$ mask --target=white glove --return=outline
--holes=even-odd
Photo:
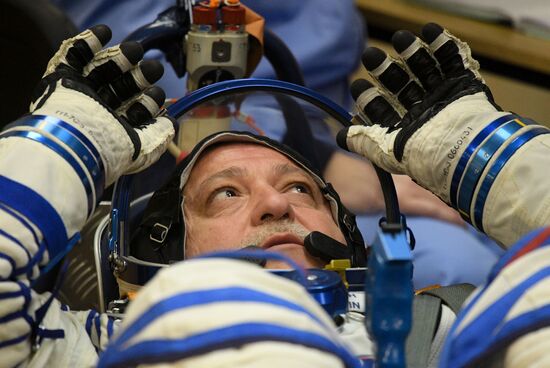
[[[111,37],[111,30],[105,26],[96,26],[64,42],[49,63],[45,74],[34,93],[30,109],[31,113],[10,124],[8,129],[0,133],[0,179],[5,178],[1,183],[7,205],[19,211],[44,232],[50,258],[61,255],[68,248],[67,240],[80,230],[93,211],[104,189],[122,175],[139,171],[156,161],[165,150],[175,133],[174,123],[160,111],[165,97],[162,89],[151,85],[162,76],[162,66],[156,61],[140,62],[144,51],[138,43],[130,42],[101,50]]]
[[[540,216],[544,210],[539,203],[527,198],[510,183],[510,175],[518,175],[519,170],[503,151],[508,146],[515,151],[521,146],[515,138],[519,136],[531,145],[541,139],[547,139],[548,130],[510,113],[504,112],[494,103],[492,95],[479,73],[479,63],[472,58],[469,46],[433,22],[425,26],[422,32],[425,43],[408,31],[398,31],[391,40],[400,57],[396,59],[373,47],[366,49],[363,62],[378,87],[365,80],[355,81],[350,88],[359,111],[355,119],[367,126],[355,126],[342,130],[337,137],[341,147],[363,155],[382,168],[393,173],[408,175],[418,183],[458,210],[462,217],[503,244],[511,244],[527,232],[545,224],[549,215]],[[514,228],[511,224],[515,217],[524,215],[523,211],[533,212],[533,216]],[[500,192],[519,196],[513,205],[496,194]],[[505,164],[500,172],[496,167]]]
[[[143,49],[138,42],[128,42],[109,48],[100,50],[111,38],[111,31],[105,26],[96,26],[70,39],[64,41],[60,49],[49,62],[47,69],[33,96],[30,110],[33,115],[44,115],[58,118],[75,128],[89,139],[100,155],[105,174],[105,187],[111,184],[122,174],[140,171],[156,161],[165,150],[175,132],[172,120],[158,112],[165,99],[164,92],[158,87],[150,86],[162,76],[163,70],[162,65],[157,61],[140,62],[143,56]]]

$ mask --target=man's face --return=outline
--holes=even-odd
[[[283,253],[304,267],[319,267],[323,265],[322,261],[307,254],[303,244],[304,237],[312,231],[319,231],[343,243],[345,239],[332,217],[328,203],[322,195],[318,186],[306,172],[280,153],[263,145],[235,143],[218,146],[203,154],[192,170],[190,177],[184,189],[184,212],[187,236],[186,241],[186,257],[192,257],[208,252],[225,249],[238,249],[251,245],[263,248],[269,252]],[[271,268],[284,267],[279,262],[268,262],[267,267]]]

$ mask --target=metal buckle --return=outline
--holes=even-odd
[[[163,244],[167,236],[169,230],[171,226],[167,226],[160,223],[155,223],[153,226],[152,230],[151,230],[149,238],[153,241],[160,244]]]

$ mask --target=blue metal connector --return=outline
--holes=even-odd
[[[412,318],[413,287],[412,280],[412,255],[405,230],[397,231],[386,231],[379,229],[370,254],[365,286],[366,302],[366,326],[369,333],[375,342],[376,350],[376,368],[406,368],[405,353],[406,340],[411,328]]]

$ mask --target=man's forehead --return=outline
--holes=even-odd
[[[269,147],[253,143],[223,143],[207,149],[198,159],[190,174],[189,180],[192,181],[194,177],[213,175],[220,172],[225,172],[229,176],[240,176],[245,175],[249,172],[249,167],[256,166],[267,167],[272,168],[280,172],[300,171],[306,173],[298,165],[283,154]]]
[[[191,171],[188,183],[192,182],[212,176],[244,176],[249,175],[250,168],[265,168],[273,171],[281,175],[287,173],[298,172],[310,177],[310,175],[285,155],[269,147],[263,145],[252,143],[223,143],[209,148],[200,156]]]

